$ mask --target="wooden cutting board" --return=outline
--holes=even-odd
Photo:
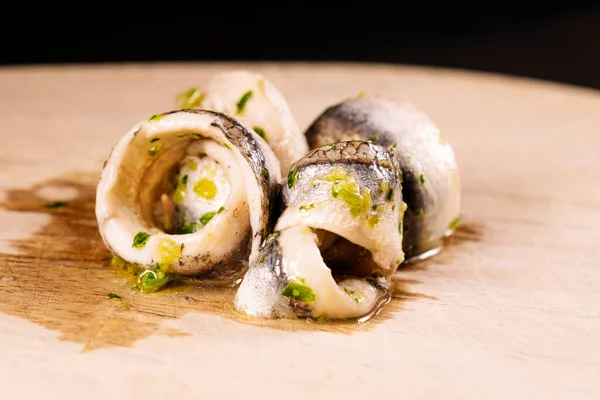
[[[303,64],[133,64],[129,65],[16,67],[0,69],[0,365],[1,399],[198,398],[322,399],[413,398],[507,399],[600,398],[600,92],[528,80],[448,70],[379,65]],[[396,296],[384,313],[367,323],[324,325],[303,321],[254,323],[232,312],[228,290],[208,291],[177,287],[157,295],[141,295],[131,290],[123,276],[109,266],[108,255],[98,236],[94,215],[94,191],[99,171],[112,146],[134,123],[175,107],[175,94],[206,81],[213,72],[241,67],[263,72],[284,94],[303,129],[328,105],[364,92],[410,101],[432,116],[456,151],[463,183],[462,226],[441,254],[425,262],[399,270]],[[65,207],[47,207],[56,200],[67,203]]]

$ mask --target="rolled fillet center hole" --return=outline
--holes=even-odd
[[[231,190],[231,186],[226,165],[221,164],[218,156],[223,150],[223,146],[207,141],[203,143],[191,146],[165,175],[157,190],[154,208],[154,224],[168,234],[190,234],[202,229],[212,220],[214,216],[224,210]],[[217,146],[215,150],[217,158],[210,151],[212,146]]]
[[[318,246],[324,262],[331,271],[336,282],[342,286],[345,279],[352,278],[370,279],[385,276],[385,271],[380,268],[374,261],[370,251],[334,233],[324,230],[315,230],[318,240]]]

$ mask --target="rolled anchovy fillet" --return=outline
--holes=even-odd
[[[232,70],[215,74],[204,87],[198,89],[192,88],[180,97],[183,107],[208,109],[224,113],[237,119],[246,127],[252,129],[264,139],[273,150],[279,160],[281,169],[283,175],[287,174],[290,165],[308,152],[308,145],[305,137],[299,127],[282,93],[260,73],[243,70]]]
[[[353,141],[336,143],[313,150],[292,166],[282,192],[285,207],[275,226],[275,233],[268,238],[258,257],[253,260],[236,294],[235,303],[238,310],[252,316],[269,317],[356,318],[369,314],[388,298],[390,278],[404,258],[402,247],[402,224],[405,207],[403,203],[398,165],[392,154],[384,148],[367,142]]]
[[[443,237],[450,235],[458,225],[460,208],[461,185],[458,168],[453,150],[441,134],[439,129],[427,115],[410,104],[382,98],[358,98],[345,101],[329,107],[319,116],[313,122],[305,132],[310,147],[315,148],[334,142],[348,140],[368,140],[376,144],[388,147],[395,155],[400,167],[403,179],[403,198],[407,205],[404,221],[403,247],[407,261],[425,258],[439,251]]]
[[[277,208],[274,202],[281,178],[278,161],[270,148],[252,131],[247,129],[231,117],[213,111],[185,110],[156,115],[133,126],[114,147],[104,166],[97,189],[96,202],[96,214],[101,236],[109,250],[129,263],[182,275],[196,275],[237,264],[241,269],[258,251],[259,247],[273,227],[273,217]]]

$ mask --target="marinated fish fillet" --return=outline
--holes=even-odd
[[[243,70],[232,70],[215,74],[202,88],[192,88],[179,97],[181,108],[199,108],[212,110],[224,113],[237,119],[245,126],[253,130],[266,141],[273,150],[280,163],[281,170],[283,175],[287,174],[290,165],[308,152],[308,146],[305,137],[299,128],[282,93],[268,80],[260,73]]]
[[[157,115],[132,127],[118,142],[107,159],[97,188],[96,213],[100,233],[104,242],[110,251],[129,263],[143,266],[153,279],[166,274],[195,275],[233,266],[244,268],[272,229],[276,210],[275,201],[281,176],[278,162],[272,151],[256,133],[248,129],[232,118],[218,112],[198,110],[183,110]]]
[[[353,318],[368,314],[387,298],[390,278],[404,258],[402,247],[402,224],[405,207],[403,203],[399,171],[395,157],[385,148],[366,142],[337,142],[314,150],[292,165],[283,189],[284,209],[276,224],[274,233],[268,239],[258,255],[252,262],[236,294],[235,303],[238,310],[251,316],[270,317]]]
[[[458,168],[453,150],[432,120],[422,111],[410,104],[383,98],[356,98],[330,106],[319,116],[313,122],[305,132],[310,148],[317,148],[329,143],[348,140],[366,140],[386,147],[395,154],[401,170],[403,181],[402,185],[403,197],[407,205],[404,221],[403,247],[407,260],[424,258],[439,251],[442,238],[451,234],[457,226],[459,221],[461,186]]]

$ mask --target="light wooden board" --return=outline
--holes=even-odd
[[[240,64],[134,64],[128,65],[19,67],[0,69],[0,342],[2,346],[0,361],[1,399],[203,398],[288,399],[329,398],[593,399],[600,395],[600,92],[528,80],[457,71],[380,65]],[[400,272],[402,292],[384,316],[360,328],[312,329],[301,323],[283,328],[275,326],[258,326],[228,317],[217,301],[210,307],[198,305],[202,295],[189,302],[178,292],[148,300],[131,293],[107,266],[106,252],[99,242],[93,217],[93,191],[102,163],[115,142],[135,122],[174,108],[174,94],[207,80],[213,72],[241,67],[263,72],[283,92],[303,129],[327,106],[362,91],[413,102],[432,116],[456,151],[463,183],[462,219],[466,225],[442,255]],[[52,200],[69,200],[67,209],[45,210],[42,204]],[[107,299],[106,290],[113,286],[123,297],[122,301]]]

